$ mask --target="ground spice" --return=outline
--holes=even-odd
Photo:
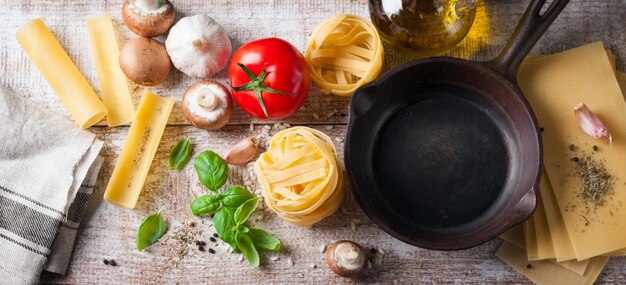
[[[167,236],[165,242],[168,247],[168,251],[173,253],[180,260],[184,259],[188,255],[190,246],[195,244],[199,235],[200,235],[201,231],[197,230],[187,226],[179,229],[174,232],[172,236]]]
[[[597,205],[603,205],[605,201],[605,195],[612,193],[613,182],[613,178],[607,171],[603,163],[596,160],[589,156],[582,156],[576,160],[576,169],[574,173],[578,179],[582,182],[582,190],[581,195],[586,201],[591,202]]]

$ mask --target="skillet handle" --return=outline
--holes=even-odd
[[[545,4],[546,0],[531,0],[529,6],[525,12],[512,35],[502,51],[499,55],[488,63],[489,65],[514,82],[516,82],[516,74],[522,61],[530,51],[535,44],[569,2],[569,0],[553,0],[551,5],[546,10],[543,14],[540,14],[542,8]]]
[[[535,188],[532,188],[518,201],[514,208],[515,212],[512,216],[515,221],[513,224],[517,224],[525,221],[532,215],[535,210],[537,206],[537,199],[536,192]]]

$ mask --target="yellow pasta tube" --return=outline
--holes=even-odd
[[[383,63],[383,48],[381,40],[374,26],[368,21],[358,16],[342,14],[338,15],[322,23],[314,29],[305,51],[305,57],[308,63],[312,79],[320,88],[321,92],[328,94],[333,94],[341,96],[350,96],[361,86],[372,81],[380,74]]]
[[[165,98],[154,94],[146,88],[138,107],[136,115],[132,123],[120,155],[106,189],[104,197],[109,202],[128,208],[134,208],[136,204],[162,136],[175,101],[174,97]]]
[[[119,47],[115,33],[114,27],[110,16],[106,14],[103,16],[87,20],[87,25],[94,53],[94,57],[102,99],[108,111],[107,118],[107,123],[109,127],[122,125],[130,123],[133,117],[133,107],[127,79],[120,67],[119,62]]]
[[[330,138],[322,132],[307,127],[294,127],[280,132],[273,136],[266,152],[262,154],[255,163],[255,171],[262,188],[262,193],[268,206],[280,217],[288,222],[302,226],[309,227],[335,212],[342,202],[345,192],[344,174],[337,159],[336,150]]]
[[[22,47],[37,67],[61,100],[79,127],[84,129],[90,127],[104,118],[107,113],[106,108],[92,88],[54,36],[49,30],[41,19],[35,19],[28,22],[18,29],[16,37]]]

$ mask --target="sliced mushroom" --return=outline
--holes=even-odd
[[[336,274],[343,277],[355,277],[365,268],[367,260],[366,255],[362,247],[358,244],[354,242],[346,240],[340,240],[329,245],[326,251],[326,260],[329,267]]]
[[[182,100],[182,109],[185,116],[195,127],[207,130],[216,130],[224,126],[231,118],[233,111],[233,106],[231,97],[227,88],[218,82],[211,80],[205,80],[196,83],[189,87],[184,94]]]
[[[119,60],[120,66],[125,75],[132,81],[137,84],[147,86],[152,86],[160,84],[168,78],[172,65],[169,57],[164,46],[161,42],[148,38],[140,38],[132,39],[125,43],[120,52],[120,56]]]
[[[122,10],[122,15],[124,22],[129,29],[136,34],[145,37],[153,37],[161,35],[167,32],[173,25],[176,17],[174,8],[171,2],[167,0],[125,0]]]

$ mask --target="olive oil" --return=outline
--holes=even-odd
[[[473,23],[476,11],[474,0],[369,0],[370,15],[373,23],[377,28],[382,39],[393,47],[413,56],[434,55],[445,51],[453,47],[461,41],[469,31]]]

